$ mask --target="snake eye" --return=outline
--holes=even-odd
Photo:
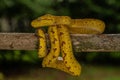
[[[49,15],[45,15],[43,16],[38,18],[38,20],[40,20],[42,22],[49,22],[47,23],[51,22],[55,22],[55,20],[54,16]]]
[[[56,17],[50,14],[47,14],[38,18],[42,19],[40,20],[54,20],[55,18]]]

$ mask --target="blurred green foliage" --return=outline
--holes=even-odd
[[[104,33],[120,33],[120,0],[0,0],[0,17],[1,23],[3,18],[7,19],[9,27],[13,29],[7,30],[10,32],[34,32],[34,29],[30,27],[29,28],[31,20],[39,16],[50,13],[50,14],[59,15],[67,15],[72,17],[73,18],[97,18],[103,20],[106,24],[106,29]],[[0,51],[0,61],[4,60],[11,61],[9,60],[18,61],[22,60],[24,61],[36,63],[34,62],[38,61],[37,54],[37,52],[35,51]],[[120,54],[119,52],[113,53],[113,52],[111,53],[106,55],[106,54],[99,53],[101,54],[96,53],[80,54],[80,57],[83,57],[83,61],[93,61],[96,57],[98,58],[102,58],[98,56],[105,55],[101,57],[107,58],[105,57],[108,56],[111,58],[118,59],[120,58]],[[1,33],[3,31],[2,26],[3,25],[0,25],[0,29]],[[15,22],[16,20],[16,24]]]

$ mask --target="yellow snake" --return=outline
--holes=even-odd
[[[31,24],[34,28],[40,28],[38,27],[48,26],[48,33],[50,38],[51,48],[50,52],[47,55],[46,43],[45,36],[44,32],[40,29],[38,29],[39,42],[38,56],[41,58],[42,57],[44,57],[42,64],[43,67],[49,67],[58,69],[68,73],[74,76],[79,76],[81,72],[81,67],[80,65],[75,58],[73,54],[72,46],[71,41],[71,39],[69,33],[80,34],[99,34],[103,32],[105,27],[105,25],[103,21],[96,19],[71,19],[70,17],[66,16],[56,16],[48,14],[43,16],[36,18],[38,19],[33,20]]]

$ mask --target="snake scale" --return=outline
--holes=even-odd
[[[45,57],[43,59],[42,66],[45,67],[49,67],[58,69],[68,73],[74,76],[79,76],[81,72],[81,66],[77,60],[75,58],[73,54],[71,39],[69,34],[71,33],[76,34],[100,34],[104,31],[105,27],[105,25],[103,21],[96,19],[71,19],[70,17],[66,16],[56,16],[48,14],[39,17],[31,22],[32,27],[37,28],[39,29],[36,30],[38,30],[37,34],[39,38],[39,45],[38,54],[39,58]],[[46,41],[44,32],[39,28],[42,27],[44,26],[48,26],[48,32],[50,40],[51,46],[51,48],[48,54],[47,55]]]

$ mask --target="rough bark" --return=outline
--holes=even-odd
[[[83,34],[71,34],[72,42],[74,51],[77,52],[113,52],[120,51],[120,34],[103,34],[99,35]],[[37,35],[36,37],[34,33],[0,33],[0,50],[34,50],[38,48],[37,42],[38,44],[38,40]],[[49,41],[48,37],[47,38],[47,43],[48,45],[46,46],[50,47],[49,42]],[[49,36],[47,35],[45,36]]]

